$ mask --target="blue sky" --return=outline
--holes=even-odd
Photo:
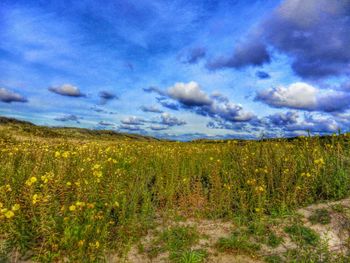
[[[0,115],[25,119],[37,124],[55,126],[72,126],[133,132],[168,138],[189,139],[201,137],[220,138],[258,138],[262,136],[293,136],[303,134],[308,130],[315,134],[324,134],[350,130],[350,2],[345,0],[287,0],[167,1],[163,0],[141,1],[27,1],[3,0],[0,4]]]

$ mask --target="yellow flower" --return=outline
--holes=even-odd
[[[14,217],[14,215],[15,215],[13,211],[10,210],[5,213],[5,217],[8,219],[12,219],[10,218]]]
[[[97,164],[96,163],[93,167],[93,171],[94,170],[100,169],[101,165]]]
[[[94,170],[93,175],[99,178],[100,177],[102,177],[102,171],[95,171]]]
[[[18,204],[16,204],[12,206],[12,211],[18,211],[20,209],[20,205]]]
[[[84,245],[85,241],[86,240],[81,240],[78,242],[78,246],[81,247]]]
[[[8,184],[4,187],[6,188],[6,192],[11,192],[12,190],[11,186]]]
[[[38,194],[34,194],[32,198],[32,203],[35,204],[37,203],[39,198]]]
[[[75,211],[76,210],[76,206],[75,205],[71,205],[69,208],[70,211]]]
[[[96,241],[95,246],[97,248],[99,248],[100,244],[99,241]]]
[[[34,176],[30,178],[26,181],[26,185],[30,186],[35,183],[37,182],[37,178]]]
[[[57,158],[60,157],[60,152],[56,151],[55,154],[56,159]]]
[[[67,186],[71,186],[73,184],[71,182],[67,182],[66,184]]]
[[[76,204],[76,206],[83,207],[85,206],[85,202],[83,202],[77,201]]]
[[[67,158],[69,157],[69,153],[70,152],[66,151],[62,154],[62,157]]]

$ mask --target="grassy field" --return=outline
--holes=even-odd
[[[284,216],[299,207],[321,201],[342,199],[349,195],[350,181],[350,136],[345,134],[321,138],[317,137],[302,137],[290,140],[242,141],[231,140],[210,142],[206,141],[181,143],[105,132],[91,132],[73,129],[52,129],[33,126],[27,123],[2,121],[0,133],[0,262],[16,253],[40,262],[52,262],[64,259],[73,262],[105,262],[107,253],[123,254],[154,226],[156,218],[165,217],[241,220],[247,222],[259,222],[260,218]],[[219,251],[236,244],[246,244],[245,250],[256,250],[247,241],[233,232],[231,239],[221,239],[217,245]],[[189,260],[180,262],[201,262],[203,253],[198,252],[197,259],[190,260],[197,255],[188,255]],[[171,231],[160,236],[171,243],[172,237]],[[293,233],[300,230],[289,226],[286,233]],[[278,242],[278,237],[270,236],[270,243]],[[182,233],[180,228],[176,235],[187,235]],[[195,238],[194,234],[188,238],[188,242]]]

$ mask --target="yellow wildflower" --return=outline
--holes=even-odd
[[[69,208],[70,211],[75,211],[76,210],[76,206],[75,205],[71,205]]]
[[[18,204],[16,204],[12,206],[12,211],[18,211],[20,209],[20,205]]]
[[[38,194],[34,194],[32,198],[32,203],[35,204],[37,203],[39,198]]]
[[[14,217],[14,215],[15,215],[13,211],[10,210],[5,213],[5,217],[8,219],[12,219],[10,218]]]

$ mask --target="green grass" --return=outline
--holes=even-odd
[[[318,224],[326,225],[330,223],[331,221],[331,217],[329,211],[326,209],[316,209],[313,214],[308,218],[311,223],[315,224],[319,223]]]
[[[155,239],[148,253],[150,257],[157,257],[160,253],[169,252],[169,256],[171,261],[176,262],[202,262],[206,256],[206,252],[203,250],[192,250],[191,248],[198,242],[200,237],[198,233],[194,227],[186,226],[175,226],[165,230],[157,237]]]
[[[216,245],[217,249],[221,252],[240,253],[245,253],[249,254],[254,253],[260,250],[260,245],[256,243],[250,241],[248,236],[238,232],[239,233],[234,233],[228,238],[220,238],[217,243]]]
[[[177,252],[172,252],[170,255],[170,260],[177,263],[200,263],[205,261],[205,257],[206,258],[208,253],[204,250],[200,249],[202,250],[188,250]]]
[[[292,240],[301,245],[306,245],[315,246],[319,244],[320,240],[319,234],[307,227],[297,224],[293,224],[293,225],[285,227],[285,232],[288,233]]]

